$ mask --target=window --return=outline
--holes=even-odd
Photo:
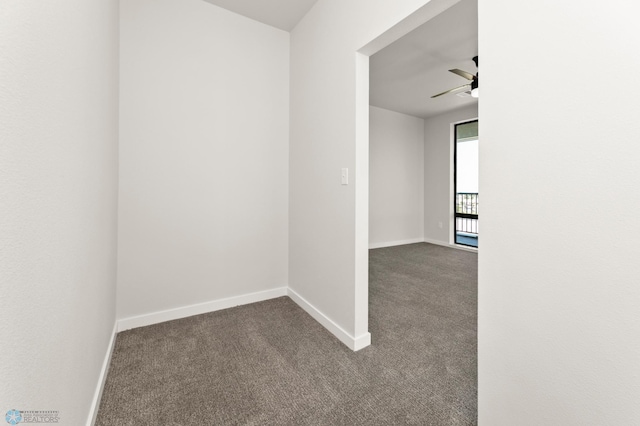
[[[476,120],[454,125],[454,173],[454,243],[478,248],[478,211],[479,201],[478,156],[479,150],[478,121]]]

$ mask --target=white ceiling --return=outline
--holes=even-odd
[[[478,99],[449,94],[431,100],[432,95],[465,84],[467,80],[447,71],[453,68],[458,68],[474,74],[478,71],[471,59],[478,54],[478,31],[477,0],[461,0],[461,1],[415,30],[370,57],[370,104],[379,107],[423,118],[429,117],[476,103]],[[288,31],[292,30],[299,21],[313,6],[318,0],[203,0],[210,3],[266,24]]]
[[[455,94],[449,94],[433,99],[431,95],[465,84],[468,80],[447,71],[453,68],[458,68],[475,74],[477,70],[472,58],[478,54],[478,31],[477,0],[462,0],[462,1],[377,53],[370,58],[370,105],[419,117],[426,118],[476,103],[477,99],[469,96],[460,97]]]
[[[287,31],[291,31],[304,15],[310,10],[317,0],[203,0],[210,3],[255,20],[281,29]]]

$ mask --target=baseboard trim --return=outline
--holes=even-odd
[[[288,288],[288,296],[304,310],[343,343],[353,351],[358,351],[370,345],[371,343],[371,334],[368,332],[359,336],[355,337],[351,335],[314,306],[292,289]]]
[[[167,310],[121,319],[117,321],[117,328],[118,332],[164,322],[207,313],[234,307],[263,301],[279,297],[287,296],[287,287],[283,287],[274,289],[206,302]]]
[[[97,417],[100,403],[106,380],[115,343],[117,332],[117,322],[114,322],[114,326],[112,332],[99,377],[93,400],[91,405],[87,422],[87,426],[91,426],[95,424]]]
[[[369,244],[369,249],[373,249],[389,247],[409,244],[420,243],[425,241],[424,238],[415,238],[413,239],[401,240],[397,241],[378,243],[373,243]]]
[[[424,238],[423,242],[431,244],[438,245],[450,248],[471,252],[478,253],[478,249],[476,248],[469,247],[456,244],[452,244],[443,242],[441,241],[428,239]]]

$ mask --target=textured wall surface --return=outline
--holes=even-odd
[[[369,244],[380,244],[411,240],[420,240],[424,238],[423,228],[424,224],[424,120],[419,118],[375,107],[370,107],[370,125],[369,156],[370,160],[369,199]]]
[[[118,269],[118,318],[124,318],[283,287],[287,284],[288,232],[289,34],[199,0],[129,0],[121,3],[121,116]]]
[[[86,422],[114,324],[115,312],[117,190],[118,92],[118,2],[114,0],[47,2],[27,0],[7,0],[0,3],[0,219],[0,332],[4,342],[0,351],[0,410],[3,420],[7,410],[58,410],[61,424],[80,425]]]
[[[482,194],[482,240],[479,255],[479,425],[637,425],[640,418],[640,250],[634,240],[640,202],[638,119],[640,112],[637,90],[628,86],[626,80],[640,69],[640,34],[637,30],[636,6],[626,1],[616,0],[605,2],[479,2],[481,72],[483,76],[480,103],[480,182]],[[575,91],[576,75],[565,70],[584,70],[588,78]],[[504,19],[521,16],[527,19]]]

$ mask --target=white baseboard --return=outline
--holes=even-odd
[[[357,351],[371,345],[371,336],[369,332],[356,337],[352,336],[306,300],[296,292],[290,288],[288,290],[288,296],[312,317],[322,325],[348,347],[354,351]]]
[[[102,395],[113,351],[117,332],[117,322],[115,322],[105,356],[92,402],[87,421],[87,426],[91,426],[95,424]]]
[[[155,324],[173,320],[216,311],[242,305],[259,302],[279,297],[287,296],[287,287],[282,287],[274,289],[233,297],[206,302],[142,315],[121,319],[117,321],[117,328],[118,332],[131,329]]]
[[[475,248],[469,247],[456,244],[452,244],[436,240],[427,239],[425,238],[423,242],[455,249],[472,252],[477,253],[479,249]]]
[[[425,241],[424,238],[415,238],[413,239],[401,240],[397,241],[378,243],[370,243],[369,245],[369,249],[373,249],[389,247],[409,244],[420,243]]]

